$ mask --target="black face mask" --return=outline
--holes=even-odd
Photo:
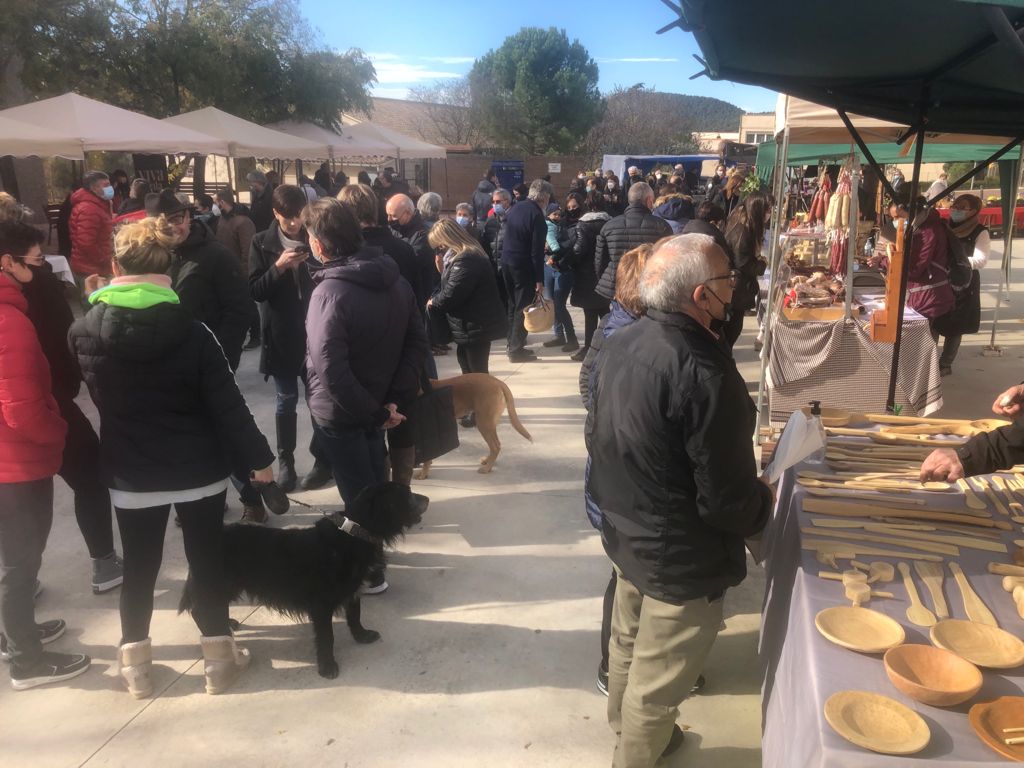
[[[710,316],[709,327],[713,332],[720,335],[726,324],[730,322],[733,315],[732,305],[724,302],[705,284],[704,289],[713,296],[723,306],[723,314],[722,318],[718,318],[713,315],[709,309],[706,310]]]
[[[566,220],[571,221],[575,221],[579,219],[581,215],[580,209],[566,209],[565,214]]]

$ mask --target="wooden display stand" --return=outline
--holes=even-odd
[[[906,225],[903,220],[897,219],[897,238],[887,273],[885,297],[885,308],[875,310],[871,316],[869,332],[872,341],[890,343],[894,343],[896,339],[898,316],[900,278],[903,268],[905,244],[904,234]]]

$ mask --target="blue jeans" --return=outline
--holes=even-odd
[[[280,415],[295,414],[297,409],[298,391],[298,385],[299,377],[293,376],[273,376],[276,393],[276,415]]]
[[[545,264],[544,281],[544,288],[545,298],[554,301],[555,321],[553,327],[556,337],[563,337],[569,340],[574,340],[576,336],[572,319],[567,308],[567,303],[573,284],[573,273],[569,271],[558,271],[549,265]]]
[[[366,488],[386,481],[384,430],[378,428],[368,429],[359,428],[341,429],[323,426],[314,422],[317,445],[325,454],[330,464],[340,495],[347,506]]]

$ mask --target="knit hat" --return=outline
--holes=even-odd
[[[156,217],[162,214],[168,216],[188,209],[189,205],[179,199],[173,189],[167,188],[160,192],[147,194],[145,201],[145,207],[147,215],[151,217]]]

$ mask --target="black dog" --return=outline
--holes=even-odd
[[[360,643],[372,643],[380,638],[379,633],[361,626],[359,590],[369,573],[384,567],[383,547],[392,545],[411,526],[419,523],[429,503],[429,498],[411,492],[407,486],[390,482],[365,489],[337,520],[325,517],[309,528],[277,529],[244,523],[228,524],[224,530],[225,574],[231,601],[245,593],[256,604],[274,609],[295,618],[308,618],[313,626],[319,675],[334,679],[340,670],[334,656],[333,615],[344,607],[347,624],[355,640]],[[192,609],[194,587],[190,573],[179,606],[179,612]]]

